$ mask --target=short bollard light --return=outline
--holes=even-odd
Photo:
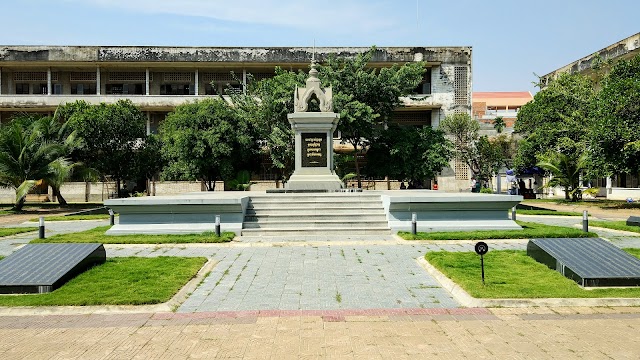
[[[413,235],[416,235],[417,231],[417,213],[412,213],[412,230],[411,230]]]
[[[108,212],[110,216],[110,224],[112,227],[115,223],[115,214],[113,210],[112,209],[108,209]]]
[[[485,284],[485,280],[484,263],[483,257],[488,251],[488,245],[484,242],[477,242],[475,246],[475,251],[481,258],[481,267],[482,281],[483,285]]]
[[[220,215],[216,215],[215,218],[215,235],[219,237],[221,233],[220,226]]]
[[[583,218],[582,222],[583,226],[583,232],[588,232],[588,212],[589,211],[585,210],[583,212]]]
[[[515,205],[512,209],[511,216],[511,220],[516,221],[516,207]]]
[[[43,216],[40,216],[39,219],[39,239],[44,239],[45,237],[45,221]]]

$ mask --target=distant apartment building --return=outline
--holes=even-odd
[[[533,99],[532,94],[526,90],[519,92],[473,92],[472,116],[482,124],[486,124],[493,125],[495,117],[502,117],[505,123],[507,128],[513,128],[518,112],[522,106]]]
[[[545,87],[562,73],[578,73],[590,76],[596,81],[597,86],[611,64],[615,64],[617,61],[629,59],[640,54],[640,33],[637,33],[591,54],[564,66],[545,75],[540,78],[540,83],[543,90]],[[602,179],[597,179],[595,184],[590,185],[600,187],[600,195],[605,196],[610,199],[623,199],[632,198],[636,200],[640,199],[640,174],[617,174],[613,177]]]
[[[169,112],[184,102],[213,97],[220,97],[229,101],[224,91],[230,87],[242,92],[250,73],[255,80],[273,76],[276,65],[290,70],[307,69],[313,52],[320,63],[331,54],[348,57],[368,51],[369,47],[319,47],[314,49],[306,47],[157,47],[135,46],[0,46],[0,125],[9,121],[15,113],[25,112],[51,114],[59,104],[83,100],[91,104],[114,103],[121,99],[129,99],[147,115],[146,129],[148,134],[157,132],[159,126]],[[472,64],[471,47],[378,47],[369,66],[381,68],[408,62],[423,61],[426,67],[424,79],[412,95],[402,98],[403,104],[395,113],[392,121],[407,125],[437,127],[441,119],[452,113],[471,113]],[[443,173],[440,189],[456,189],[468,181],[468,171],[461,168],[456,174],[454,164]],[[271,176],[266,165],[265,170],[259,177],[266,180]]]

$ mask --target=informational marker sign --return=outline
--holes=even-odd
[[[483,286],[485,283],[485,279],[484,264],[483,257],[488,251],[488,245],[484,242],[477,242],[475,246],[475,251],[481,258],[481,262],[482,280]]]
[[[327,135],[324,133],[301,133],[302,147],[301,151],[302,163],[302,167],[327,167]]]

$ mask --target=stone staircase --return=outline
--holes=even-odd
[[[252,196],[245,215],[242,232],[243,236],[329,235],[387,235],[391,234],[382,203],[380,195],[372,194],[335,192],[337,193],[304,193],[282,194],[267,194],[259,196]]]

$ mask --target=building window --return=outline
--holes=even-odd
[[[420,94],[422,95],[431,94],[431,68],[427,68],[423,76],[423,79],[418,86],[413,92],[415,94]]]
[[[41,84],[34,84],[33,89],[33,94],[40,94],[47,95],[47,86],[46,82],[45,84],[39,83]]]
[[[15,87],[15,94],[30,94],[30,84],[26,83],[17,83]]]
[[[218,93],[217,89],[217,85],[207,84],[205,86],[205,95],[217,95]]]
[[[454,68],[454,103],[457,105],[468,105],[468,91],[467,68],[458,66]]]
[[[160,95],[190,95],[195,94],[195,88],[189,84],[162,84],[160,88]]]
[[[431,111],[430,110],[426,111],[402,111],[394,112],[392,119],[392,122],[399,125],[403,125],[420,126],[418,127],[427,126],[431,126]]]
[[[82,83],[78,84],[72,84],[71,87],[71,94],[86,95],[94,95],[97,93],[96,90],[96,84],[94,83]]]
[[[469,180],[469,168],[466,163],[457,159],[455,161],[455,166],[454,170],[455,174],[455,179],[458,180]]]
[[[144,84],[106,84],[106,94],[114,94],[119,95],[117,94],[134,95],[144,95]]]

